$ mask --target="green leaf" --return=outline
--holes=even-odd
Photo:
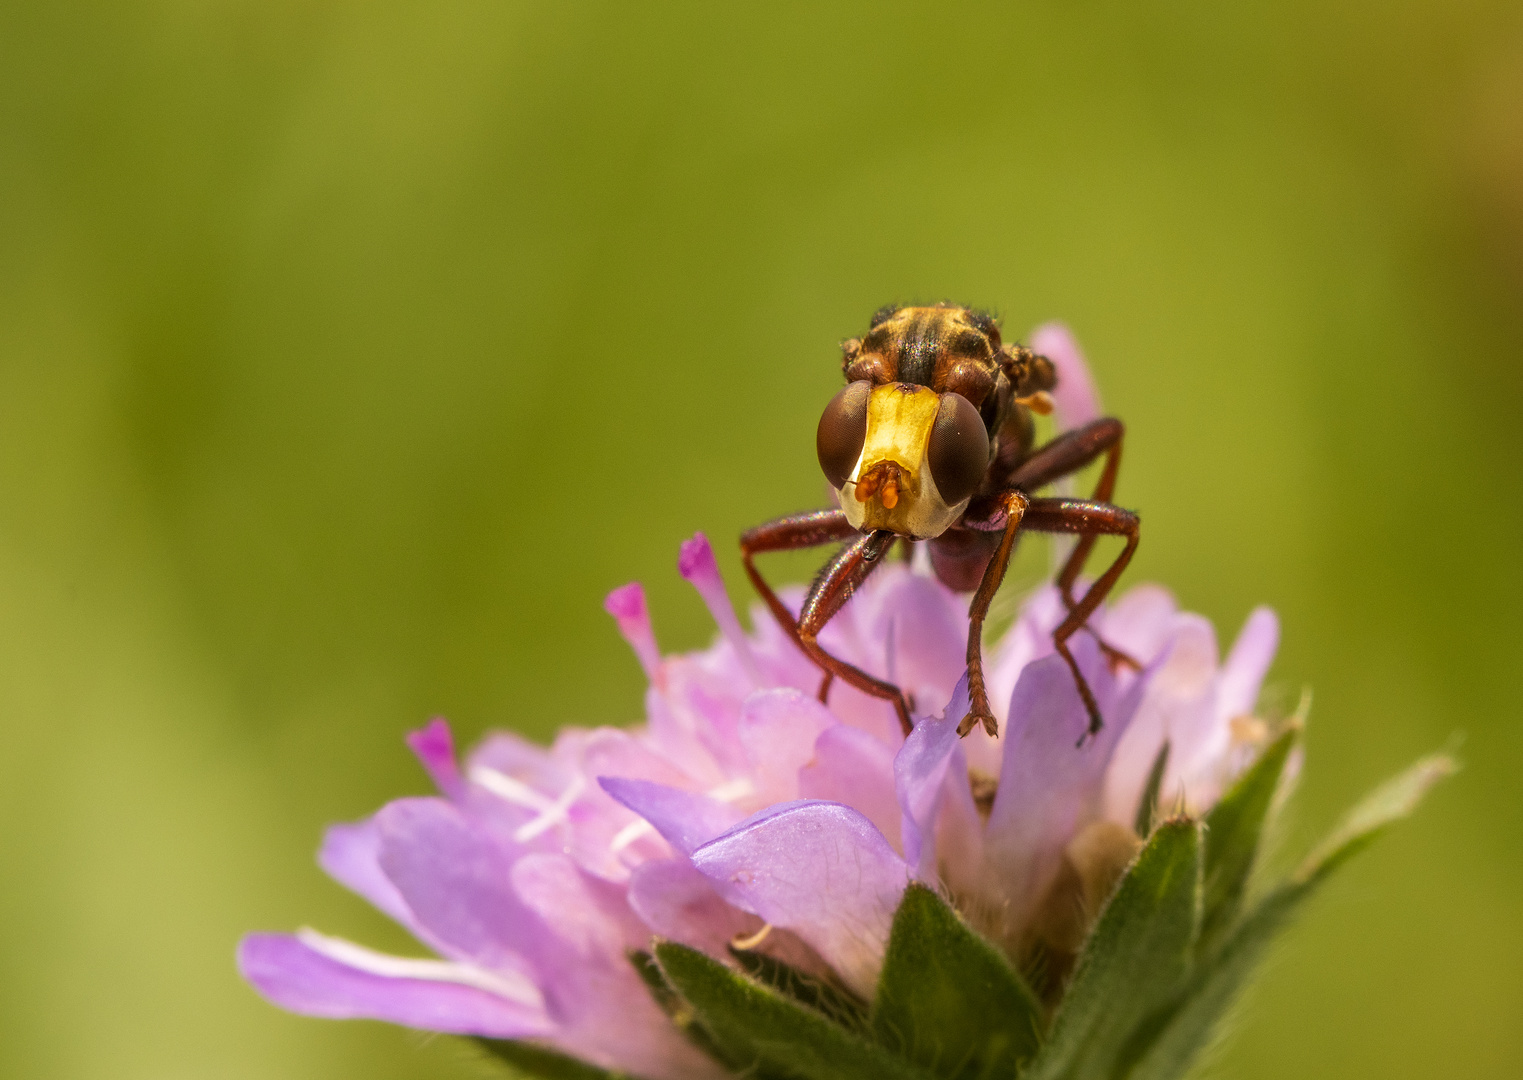
[[[1275,795],[1283,770],[1300,732],[1299,725],[1292,725],[1270,744],[1205,817],[1204,900],[1201,938],[1203,950],[1209,951],[1237,918],[1258,850],[1265,820]]]
[[[1160,1011],[1176,998],[1188,974],[1200,914],[1202,857],[1200,824],[1186,819],[1161,823],[1111,897],[1084,946],[1045,1045],[1026,1075],[1029,1080],[1096,1080],[1113,1077],[1134,1045],[1134,1032],[1144,1020]]]
[[[947,1080],[996,1076],[1013,1077],[1020,1063],[1030,1057],[1038,1047],[1042,1016],[1039,1002],[1003,955],[966,925],[932,889],[912,883],[896,913],[873,1008],[872,1027],[879,1042]]]
[[[869,1028],[867,1005],[847,991],[801,971],[782,961],[758,952],[731,948],[731,954],[747,974],[777,992],[821,1013],[842,1026],[864,1034]]]
[[[733,1069],[742,1063],[733,1059],[698,1020],[692,1009],[670,985],[651,954],[640,950],[632,950],[628,955],[631,963],[645,984],[656,1004],[672,1022],[694,1045],[725,1066]]]
[[[1139,837],[1144,838],[1150,836],[1157,814],[1159,796],[1170,753],[1170,742],[1165,739],[1150,769],[1135,817],[1134,830]]]
[[[1428,789],[1456,769],[1453,760],[1441,754],[1422,760],[1363,799],[1325,841],[1317,847],[1291,878],[1273,890],[1227,935],[1218,951],[1199,968],[1180,998],[1153,1026],[1150,1044],[1142,1048],[1134,1068],[1123,1074],[1127,1080],[1175,1080],[1184,1075],[1213,1035],[1219,1021],[1257,965],[1271,941],[1328,875],[1389,825],[1412,812]]]
[[[1370,842],[1389,825],[1411,813],[1434,784],[1458,771],[1458,763],[1448,754],[1435,754],[1420,760],[1367,795],[1345,817],[1330,835],[1312,851],[1293,875],[1293,881],[1311,883],[1325,876]]]
[[[757,1075],[798,1077],[804,1080],[926,1080],[927,1074],[819,1014],[738,973],[696,950],[672,942],[660,942],[655,947],[656,957],[669,983],[691,1004],[701,1021],[731,1056],[752,1066],[744,1072]]]
[[[619,1071],[607,1071],[546,1048],[526,1042],[485,1038],[475,1038],[475,1042],[494,1056],[508,1065],[512,1074],[525,1080],[635,1080],[629,1074]]]

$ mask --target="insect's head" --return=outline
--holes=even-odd
[[[990,439],[976,407],[957,393],[939,394],[927,387],[901,381],[876,385],[860,380],[851,382],[827,405],[817,431],[817,449],[821,464],[852,526],[862,529],[889,528],[901,534],[922,539],[937,536],[955,522],[982,481],[990,456]]]
[[[885,307],[875,314],[866,335],[843,343],[843,370],[848,383],[825,408],[816,435],[820,463],[853,527],[884,528],[919,539],[937,536],[955,523],[984,481],[1003,437],[1015,446],[1030,438],[1030,410],[1043,411],[1051,405],[1044,393],[1056,384],[1051,363],[1019,345],[1005,345],[994,317],[966,307],[942,304],[919,307]]]
[[[983,481],[995,444],[990,432],[997,431],[1010,399],[1010,387],[1000,368],[1000,335],[992,319],[963,307],[944,306],[882,310],[875,316],[866,337],[843,344],[847,384],[826,407],[817,430],[817,449],[821,466],[854,528],[887,528],[918,539],[937,536],[955,522]]]

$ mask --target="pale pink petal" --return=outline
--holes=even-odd
[[[868,732],[842,724],[836,724],[820,734],[815,744],[813,759],[797,772],[798,795],[804,799],[837,802],[857,810],[876,827],[896,850],[900,850],[900,810],[895,791],[895,752]]]
[[[1274,658],[1279,643],[1279,623],[1275,612],[1265,605],[1253,609],[1223,665],[1218,686],[1218,711],[1226,719],[1252,713],[1256,704],[1261,684]]]
[[[936,837],[934,825],[943,796],[948,767],[958,746],[957,725],[970,706],[966,673],[959,681],[942,718],[921,719],[893,760],[893,775],[897,807],[901,818],[902,851],[906,861],[921,881],[934,882],[936,870]]]
[[[792,800],[799,796],[799,769],[814,757],[817,740],[823,732],[838,723],[830,711],[813,698],[795,689],[780,688],[755,692],[747,698],[743,707],[737,734],[745,750],[755,786],[755,797],[761,805]]]
[[[729,943],[737,937],[754,933],[763,925],[758,917],[733,907],[722,899],[711,882],[685,858],[647,861],[635,870],[630,879],[628,899],[630,906],[654,934],[697,948],[722,958]]]
[[[1171,593],[1160,586],[1145,584],[1132,588],[1107,605],[1100,619],[1092,619],[1092,624],[1101,629],[1107,642],[1144,664],[1153,661],[1167,646],[1178,607]]]
[[[1075,338],[1067,326],[1059,322],[1047,322],[1032,332],[1030,348],[1054,362],[1058,375],[1057,385],[1052,394],[1058,426],[1066,430],[1080,427],[1101,416],[1099,396],[1084,356]]]
[[[643,780],[601,776],[598,784],[614,799],[646,820],[677,851],[689,856],[701,845],[718,836],[739,822],[743,815],[731,805],[701,794]]]
[[[935,708],[945,700],[964,670],[968,627],[968,599],[952,592],[932,577],[916,574],[900,563],[878,570],[884,579],[875,590],[858,601],[870,603],[865,638],[879,644],[885,655],[882,669],[925,708]]]
[[[325,832],[318,856],[319,865],[334,879],[362,897],[403,926],[414,928],[415,920],[400,893],[382,870],[379,863],[381,840],[373,819],[355,823],[330,826]]]
[[[639,1075],[664,1076],[715,1076],[723,1074],[673,1026],[655,1004],[627,957],[629,950],[650,947],[650,932],[628,905],[624,889],[586,873],[567,856],[534,853],[518,860],[511,870],[512,887],[526,907],[539,917],[560,956],[556,964],[540,976],[547,1009],[559,1026],[554,1043],[579,1058]]]
[[[318,952],[291,935],[250,934],[239,945],[237,960],[240,973],[268,1000],[281,1007],[304,1015],[340,1019],[358,1018],[380,1020],[427,1030],[502,1038],[522,1038],[546,1035],[554,1028],[541,1009],[453,979],[470,977],[463,968],[438,962],[400,961],[395,969],[406,971],[408,963],[437,974],[432,979],[379,974],[342,963]]]
[[[627,905],[624,888],[586,873],[568,856],[538,852],[518,858],[510,872],[512,888],[527,909],[533,913],[579,956],[622,956],[629,949],[648,945],[648,931]]]
[[[522,971],[526,965],[543,967],[542,930],[536,918],[519,903],[507,880],[519,851],[476,824],[452,803],[434,797],[398,800],[384,807],[375,817],[380,843],[379,864],[430,939],[458,959],[468,959],[484,967]]]
[[[834,803],[798,802],[769,808],[693,853],[693,863],[730,903],[758,915],[772,925],[792,930],[823,957],[851,988],[869,998],[882,962],[892,917],[910,877],[909,869],[870,821],[852,809]]]
[[[985,853],[1008,902],[1006,917],[1021,925],[1047,890],[1060,864],[1062,851],[1079,827],[1099,814],[1103,779],[1113,751],[1134,716],[1145,679],[1121,694],[1091,638],[1074,638],[1071,646],[1099,703],[1105,726],[1097,736],[1085,738],[1089,721],[1068,666],[1056,653],[1032,664],[1023,673],[1014,692],[1004,744],[1005,757],[985,836]]]
[[[1169,759],[1160,793],[1161,802],[1171,807],[1182,791],[1182,777],[1188,774],[1213,737],[1217,650],[1214,628],[1201,616],[1177,611],[1171,618],[1162,651],[1151,661],[1154,668],[1135,719],[1116,751],[1105,782],[1104,813],[1111,820],[1130,826],[1134,822],[1147,778],[1166,739],[1169,744]]]

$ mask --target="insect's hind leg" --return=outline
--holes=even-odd
[[[1023,490],[1032,491],[1083,468],[1104,453],[1105,464],[1090,500],[1095,503],[1109,503],[1114,493],[1122,452],[1125,426],[1118,418],[1105,417],[1065,433],[1038,449],[1011,474],[1011,482]],[[1071,613],[1077,605],[1072,589],[1092,552],[1100,533],[1086,533],[1080,535],[1057,577],[1056,582],[1067,610]],[[1113,646],[1086,627],[1111,662],[1139,669],[1141,665],[1127,653]]]
[[[1054,647],[1068,664],[1089,717],[1088,737],[1098,733],[1103,724],[1098,705],[1067,644],[1068,639],[1083,626],[1094,611],[1109,593],[1133,556],[1140,540],[1140,518],[1134,513],[1108,503],[1084,500],[1056,498],[1031,499],[1025,515],[1025,527],[1039,532],[1076,534],[1092,542],[1101,535],[1125,536],[1126,542],[1123,551],[1071,609],[1065,619],[1053,632]]]

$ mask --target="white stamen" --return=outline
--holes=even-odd
[[[721,802],[733,803],[749,797],[755,794],[755,786],[749,778],[739,778],[719,785],[705,792],[707,796]],[[610,842],[610,852],[617,854],[638,840],[655,832],[654,827],[645,819],[638,819],[628,824],[616,834]]]
[[[610,843],[610,851],[616,854],[643,837],[654,832],[654,828],[647,820],[639,819],[628,824],[616,834]]]
[[[296,937],[303,945],[322,956],[359,971],[386,978],[415,979],[456,984],[473,988],[534,1008],[542,1008],[544,1003],[539,991],[527,977],[511,972],[491,972],[460,963],[430,959],[396,957],[380,953],[346,940],[325,935],[306,927],[297,930]]]
[[[553,827],[568,820],[570,807],[586,787],[586,779],[579,774],[553,803],[544,809],[539,816],[516,829],[512,838],[519,843],[526,843]]]
[[[755,794],[755,788],[753,782],[748,778],[743,777],[732,780],[713,788],[706,792],[707,796],[722,802],[733,803]]]
[[[736,935],[730,942],[731,948],[741,951],[750,951],[763,943],[773,930],[773,924],[765,923],[760,930],[751,935]]]
[[[489,767],[477,765],[468,770],[471,781],[514,804],[541,812],[549,810],[555,805],[554,801],[515,778]]]

